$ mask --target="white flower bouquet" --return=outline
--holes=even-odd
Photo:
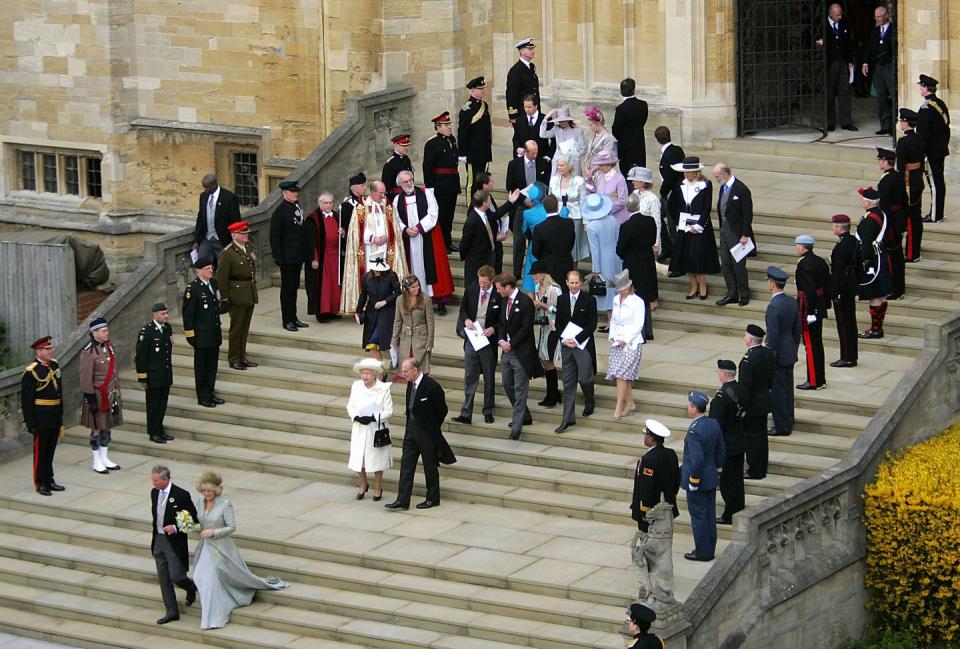
[[[200,527],[198,523],[194,521],[189,511],[185,510],[179,510],[176,515],[176,525],[179,530],[184,533],[188,533],[196,530]]]

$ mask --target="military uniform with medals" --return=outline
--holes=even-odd
[[[408,171],[413,172],[413,166],[409,155],[402,154],[395,149],[393,154],[387,161],[382,168],[381,179],[385,186],[387,194],[391,197],[398,194],[402,191],[397,182],[397,176],[402,171]],[[395,145],[410,146],[410,138],[409,134],[402,134],[394,137],[391,140]]]
[[[425,143],[423,157],[423,181],[425,189],[433,189],[438,208],[438,220],[448,252],[456,252],[452,240],[452,229],[457,197],[460,191],[459,164],[459,155],[456,137],[446,136],[438,132]],[[435,126],[451,123],[449,112],[445,112],[432,120]]]
[[[892,166],[883,172],[885,173],[876,186],[879,193],[879,207],[888,217],[890,226],[887,231],[884,241],[884,248],[889,256],[893,290],[890,299],[898,299],[905,294],[905,261],[903,247],[903,236],[907,227],[907,201],[904,176]],[[896,152],[878,147],[877,158],[888,161],[892,165],[896,163]]]
[[[719,423],[723,436],[726,454],[719,480],[719,487],[724,503],[724,510],[717,522],[727,524],[732,523],[732,516],[745,508],[744,465],[745,444],[742,417],[750,398],[750,392],[735,380],[731,380],[722,384],[710,403],[709,416]],[[718,369],[735,372],[737,366],[730,360],[718,360]]]
[[[249,241],[245,247],[232,240],[223,250],[219,258],[216,276],[221,298],[230,315],[230,327],[228,339],[228,363],[235,369],[246,369],[250,365],[246,358],[246,347],[254,309],[258,301],[256,278],[256,256]],[[230,232],[250,232],[247,222],[241,221],[230,226]]]
[[[906,239],[905,256],[907,262],[915,262],[920,258],[923,223],[921,215],[922,196],[924,188],[924,162],[926,150],[924,142],[914,129],[917,124],[918,116],[914,111],[904,108],[900,111],[900,120],[906,122],[910,128],[904,131],[896,146],[896,169],[904,175],[907,199],[906,210]]]
[[[859,244],[855,237],[847,231],[841,233],[831,253],[831,293],[840,347],[840,359],[831,363],[831,367],[854,367],[858,361],[858,332],[856,318],[856,302],[859,285],[860,261]],[[832,217],[832,223],[850,225],[850,218],[843,214]]]
[[[830,268],[826,261],[813,252],[814,239],[809,235],[801,235],[796,238],[795,243],[810,246],[798,260],[795,277],[802,337],[806,352],[807,382],[797,386],[798,389],[812,390],[825,388],[825,365],[822,335],[823,320],[827,318],[831,303],[828,294],[831,285]]]
[[[929,92],[923,104],[917,112],[918,117],[917,132],[924,142],[926,159],[932,179],[928,176],[926,184],[931,185],[932,194],[931,209],[923,220],[927,222],[941,222],[944,218],[945,191],[944,168],[945,157],[949,155],[950,125],[949,109],[943,100],[936,96],[938,81],[926,75],[919,75],[919,85],[926,87]]]
[[[61,371],[58,362],[52,358],[46,365],[38,359],[24,368],[21,380],[21,407],[26,429],[34,438],[33,482],[38,493],[49,496],[52,491],[61,491],[65,489],[54,481],[53,461],[57,443],[63,429],[63,417]],[[34,342],[31,349],[52,349],[51,337],[47,336]]]
[[[539,80],[534,62],[526,63],[519,58],[507,73],[505,97],[508,117],[513,122],[521,111],[524,97],[532,94],[538,109],[540,105]],[[525,38],[514,45],[517,50],[535,47],[532,38]]]
[[[195,386],[199,405],[210,407],[216,406],[215,386],[218,366],[219,348],[222,342],[222,334],[220,318],[220,297],[216,280],[212,278],[208,284],[197,278],[186,288],[181,311],[186,340],[194,349],[194,368]]]
[[[475,182],[477,173],[488,171],[489,164],[492,160],[492,125],[488,103],[481,98],[476,98],[471,95],[459,111],[457,137],[461,156],[465,158],[467,172],[464,186],[468,189]],[[483,89],[487,86],[483,76],[471,80],[466,86],[468,90]],[[467,201],[469,205],[471,197],[467,195]]]
[[[153,320],[140,328],[136,348],[135,363],[138,382],[145,387],[147,431],[150,440],[157,443],[164,443],[173,439],[173,436],[167,435],[164,429],[163,422],[167,408],[170,390],[173,383],[172,354],[173,346],[173,332],[169,323],[160,324]],[[159,303],[153,305],[153,312],[167,311],[166,305]]]
[[[739,364],[738,371],[739,383],[750,395],[742,423],[744,448],[747,467],[745,477],[751,479],[762,479],[766,477],[768,462],[767,422],[771,407],[771,390],[775,366],[776,353],[761,343],[748,348]],[[766,331],[758,326],[752,324],[747,327],[747,333],[762,341]]]
[[[676,497],[680,487],[680,477],[679,460],[676,452],[662,443],[669,435],[669,429],[655,420],[647,420],[645,433],[658,438],[658,443],[650,448],[638,462],[636,466],[632,501],[631,505],[632,517],[637,522],[639,531],[648,532],[649,524],[644,515],[660,502],[666,502],[672,504],[674,518],[680,515],[676,503]]]

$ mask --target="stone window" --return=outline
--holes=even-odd
[[[58,193],[57,155],[51,154],[43,154],[42,157],[43,162],[42,167],[44,191],[50,193]]]
[[[101,160],[98,154],[67,150],[56,150],[44,148],[32,150],[17,148],[18,170],[16,189],[55,194],[102,198]]]
[[[94,158],[87,158],[87,194],[92,197],[102,198],[102,186],[101,163],[100,159]]]
[[[20,163],[19,167],[20,175],[20,181],[19,186],[21,189],[36,191],[36,162],[34,152],[19,151],[18,156]]]
[[[257,153],[249,152],[233,152],[233,164],[235,191],[241,206],[255,206],[259,203],[258,188],[259,177],[258,168],[258,158]]]

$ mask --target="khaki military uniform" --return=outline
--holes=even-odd
[[[246,249],[233,242],[223,249],[218,261],[217,278],[222,300],[228,307],[230,318],[228,357],[230,363],[242,362],[246,357],[246,348],[254,307],[258,302],[256,279],[255,255],[249,242]]]

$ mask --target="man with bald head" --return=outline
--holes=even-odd
[[[844,130],[855,131],[859,130],[852,124],[850,92],[850,81],[854,65],[853,61],[854,51],[849,25],[843,15],[843,6],[837,2],[829,6],[828,15],[821,28],[822,35],[816,42],[818,46],[826,48],[826,79],[828,130],[834,131],[837,121],[837,111],[839,111],[839,123]]]
[[[198,252],[198,257],[216,258],[225,245],[232,241],[227,226],[241,220],[238,196],[224,188],[220,187],[216,176],[212,173],[204,176],[201,182],[204,191],[200,194],[198,214],[193,239],[193,249]]]
[[[540,156],[540,148],[536,140],[529,139],[524,143],[523,155],[508,162],[505,186],[508,192],[525,188],[539,181],[548,187],[551,173],[551,164],[549,160]],[[512,227],[514,238],[514,268],[522,268],[523,258],[526,246],[526,240],[521,230],[523,222],[523,204],[513,215]]]
[[[747,256],[756,255],[756,249],[736,262],[730,250],[736,246],[746,246],[754,237],[752,229],[753,208],[751,192],[747,186],[735,176],[729,166],[722,162],[715,165],[713,173],[718,185],[717,213],[719,217],[720,229],[719,237],[720,241],[719,251],[722,272],[726,287],[726,295],[715,303],[720,306],[736,302],[742,307],[749,303],[750,292],[746,267]]]

